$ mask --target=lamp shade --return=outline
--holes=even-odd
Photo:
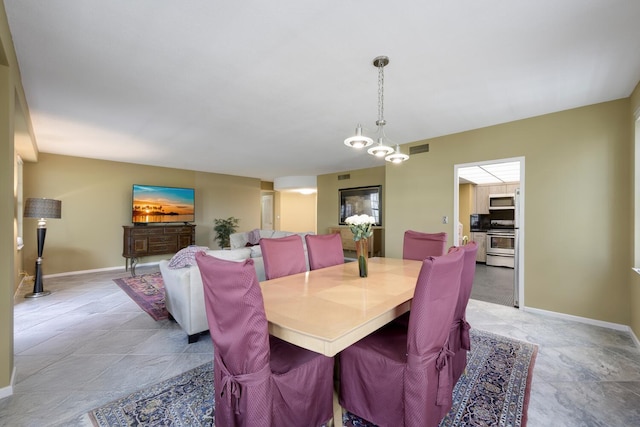
[[[25,203],[24,213],[24,217],[33,218],[48,218],[57,219],[61,218],[61,201],[59,200],[43,198],[28,198]]]

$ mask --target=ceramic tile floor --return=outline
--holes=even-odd
[[[509,268],[504,267],[488,266],[484,264],[477,264],[472,291],[471,297],[477,300],[514,307],[514,270]]]
[[[90,409],[195,367],[213,359],[209,336],[202,337],[199,342],[189,345],[183,332],[171,321],[155,321],[141,309],[111,280],[129,273],[108,271],[45,279],[45,289],[53,291],[51,295],[37,299],[25,299],[21,296],[31,291],[32,285],[20,290],[15,300],[14,346],[16,373],[13,395],[0,400],[0,426],[77,426],[86,424],[85,415]],[[471,300],[468,309],[468,318],[473,327],[540,344],[533,377],[528,426],[640,426],[640,351],[627,333],[522,311],[509,307]],[[155,267],[137,267],[138,274],[156,271]]]

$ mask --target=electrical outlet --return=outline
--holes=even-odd
[[[448,216],[443,216],[442,219],[442,223],[444,224],[448,224]]]

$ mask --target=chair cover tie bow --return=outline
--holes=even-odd
[[[242,388],[246,386],[256,385],[268,379],[271,373],[269,364],[266,364],[263,368],[258,371],[251,373],[235,375],[230,374],[225,365],[221,363],[222,377],[222,389],[219,396],[223,397],[226,393],[226,398],[229,405],[234,410],[235,414],[241,414],[239,402],[242,397]]]
[[[448,348],[448,343],[438,351],[422,356],[421,356],[410,353],[407,356],[407,361],[409,366],[425,366],[422,364],[428,364],[435,361],[435,366],[438,371],[438,383],[436,400],[436,404],[439,405],[451,404],[452,398],[452,385],[450,380],[449,369],[446,369],[448,365],[449,360],[455,353]]]
[[[460,340],[462,349],[469,351],[471,350],[470,341],[470,336],[469,332],[471,328],[470,324],[464,319],[460,319]]]
[[[450,405],[452,402],[452,390],[451,377],[449,374],[449,369],[445,369],[447,366],[449,361],[455,353],[449,349],[447,344],[447,346],[442,347],[436,358],[436,368],[438,371],[438,387],[436,401],[436,405]]]

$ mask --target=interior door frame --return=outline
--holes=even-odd
[[[466,167],[519,161],[520,165],[520,178],[519,219],[518,244],[519,248],[516,251],[518,268],[513,272],[518,275],[518,301],[520,310],[524,310],[525,306],[525,295],[524,291],[525,283],[524,277],[525,265],[525,200],[525,156],[488,160],[454,165],[454,191],[453,222],[453,242],[458,242],[460,237],[458,233],[459,203],[459,174],[458,169]]]
[[[260,200],[261,210],[260,229],[275,230],[275,206],[274,202],[275,198],[275,192],[271,191],[262,191]],[[264,210],[265,199],[270,199],[271,209],[268,213]],[[268,227],[265,220],[267,216],[271,216],[271,228]]]

